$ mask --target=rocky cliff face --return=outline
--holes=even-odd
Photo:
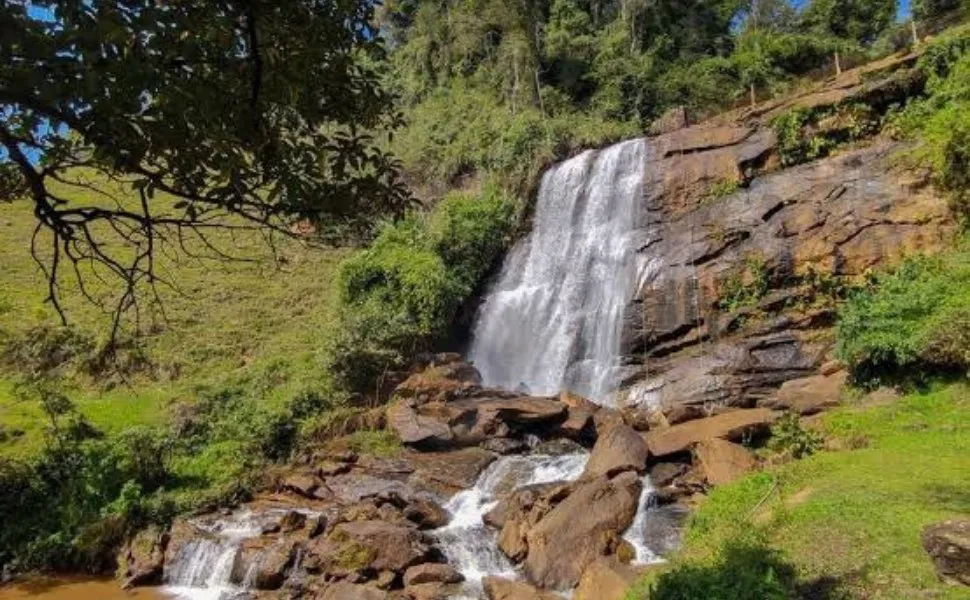
[[[844,151],[826,159],[780,170],[778,142],[767,120],[783,108],[836,106],[912,93],[913,76],[896,62],[886,79],[861,84],[857,74],[800,100],[756,114],[744,113],[731,119],[670,132],[649,140],[647,178],[641,212],[642,242],[637,251],[652,264],[646,279],[626,311],[622,340],[627,403],[659,401],[666,410],[682,405],[751,407],[783,383],[817,371],[830,358],[833,345],[834,299],[840,288],[863,278],[867,271],[894,264],[907,254],[939,250],[954,233],[945,201],[928,186],[925,174],[901,170],[897,158],[907,147],[889,140],[872,140],[864,147]]]

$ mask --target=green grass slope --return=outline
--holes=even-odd
[[[725,560],[726,549],[740,540],[791,566],[796,586],[780,598],[951,599],[970,599],[970,590],[940,584],[919,540],[925,525],[970,514],[970,386],[959,384],[876,404],[853,403],[824,417],[821,424],[828,438],[845,450],[821,452],[806,459],[771,468],[714,491],[689,521],[683,549],[672,558],[668,570],[695,569],[694,573],[709,573],[713,582],[703,596],[654,593],[654,597],[728,599],[718,587],[738,578],[745,565]],[[649,589],[657,584],[660,573],[654,572],[628,593],[629,600],[650,598]],[[724,569],[726,564],[732,572],[712,573],[703,569]]]
[[[292,395],[300,387],[320,385],[325,376],[321,358],[331,340],[335,321],[335,288],[338,266],[347,251],[310,249],[292,241],[279,244],[277,261],[262,238],[256,234],[215,237],[221,249],[254,262],[225,262],[159,254],[159,275],[175,283],[177,290],[160,285],[161,307],[150,307],[141,315],[142,344],[150,366],[120,380],[86,377],[77,373],[68,373],[69,394],[83,414],[96,426],[110,433],[133,425],[162,423],[169,402],[190,399],[196,387],[243,379],[257,382],[267,403]],[[35,221],[28,201],[0,205],[0,353],[22,343],[30,330],[59,323],[53,310],[45,301],[46,281],[28,251]],[[9,367],[0,371],[0,426],[23,435],[0,436],[0,456],[24,457],[36,450],[42,439],[43,418],[37,404],[19,400],[13,386],[20,373]],[[65,287],[64,302],[71,325],[95,344],[104,337],[111,320],[98,308],[85,300],[70,283]],[[94,295],[109,295],[120,290],[89,276],[85,283]]]

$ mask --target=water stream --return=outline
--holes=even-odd
[[[541,395],[553,395],[566,388],[604,404],[612,404],[611,394],[617,387],[623,312],[637,290],[639,274],[647,269],[647,260],[637,255],[638,214],[643,194],[646,143],[642,139],[625,142],[597,151],[588,151],[550,168],[544,175],[539,190],[532,232],[508,254],[498,282],[485,300],[474,330],[469,357],[479,370],[486,385]]]
[[[479,598],[481,593],[481,579],[489,574],[512,578],[516,576],[513,566],[499,549],[496,542],[497,534],[485,527],[482,517],[492,509],[502,495],[524,486],[561,481],[570,481],[580,476],[588,459],[588,454],[573,454],[561,456],[531,455],[502,457],[490,465],[482,474],[473,488],[456,494],[445,506],[452,517],[448,525],[436,531],[435,534],[448,561],[466,577],[466,598]]]

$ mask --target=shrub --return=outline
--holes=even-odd
[[[370,391],[386,370],[400,367],[408,356],[444,339],[459,308],[495,262],[507,242],[514,215],[514,204],[490,185],[480,196],[453,194],[443,199],[431,214],[412,214],[400,222],[386,225],[372,246],[359,252],[344,263],[339,281],[342,328],[335,347],[331,366],[337,379],[347,388],[356,391]]]
[[[649,600],[790,600],[797,597],[795,586],[795,569],[776,552],[761,543],[748,540],[738,540],[722,548],[711,564],[684,564],[660,576],[648,595]]]
[[[966,370],[970,365],[963,341],[970,337],[970,254],[964,242],[962,249],[936,257],[913,257],[905,261],[894,271],[873,276],[868,284],[852,293],[840,311],[837,325],[838,355],[850,368],[856,381],[863,384],[875,384],[900,377],[903,373],[955,369]]]
[[[799,416],[794,413],[788,413],[779,420],[771,429],[772,436],[769,442],[769,446],[772,450],[786,454],[796,459],[800,459],[813,454],[822,448],[823,438],[819,433],[802,427]]]

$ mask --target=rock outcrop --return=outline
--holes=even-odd
[[[939,576],[944,581],[959,585],[970,586],[970,520],[951,520],[926,527],[922,534],[922,545],[931,558]]]
[[[664,457],[689,451],[695,444],[712,439],[723,439],[740,442],[744,437],[764,432],[781,415],[766,408],[730,411],[716,416],[689,421],[668,428],[651,431],[644,435],[651,455],[655,457]]]

